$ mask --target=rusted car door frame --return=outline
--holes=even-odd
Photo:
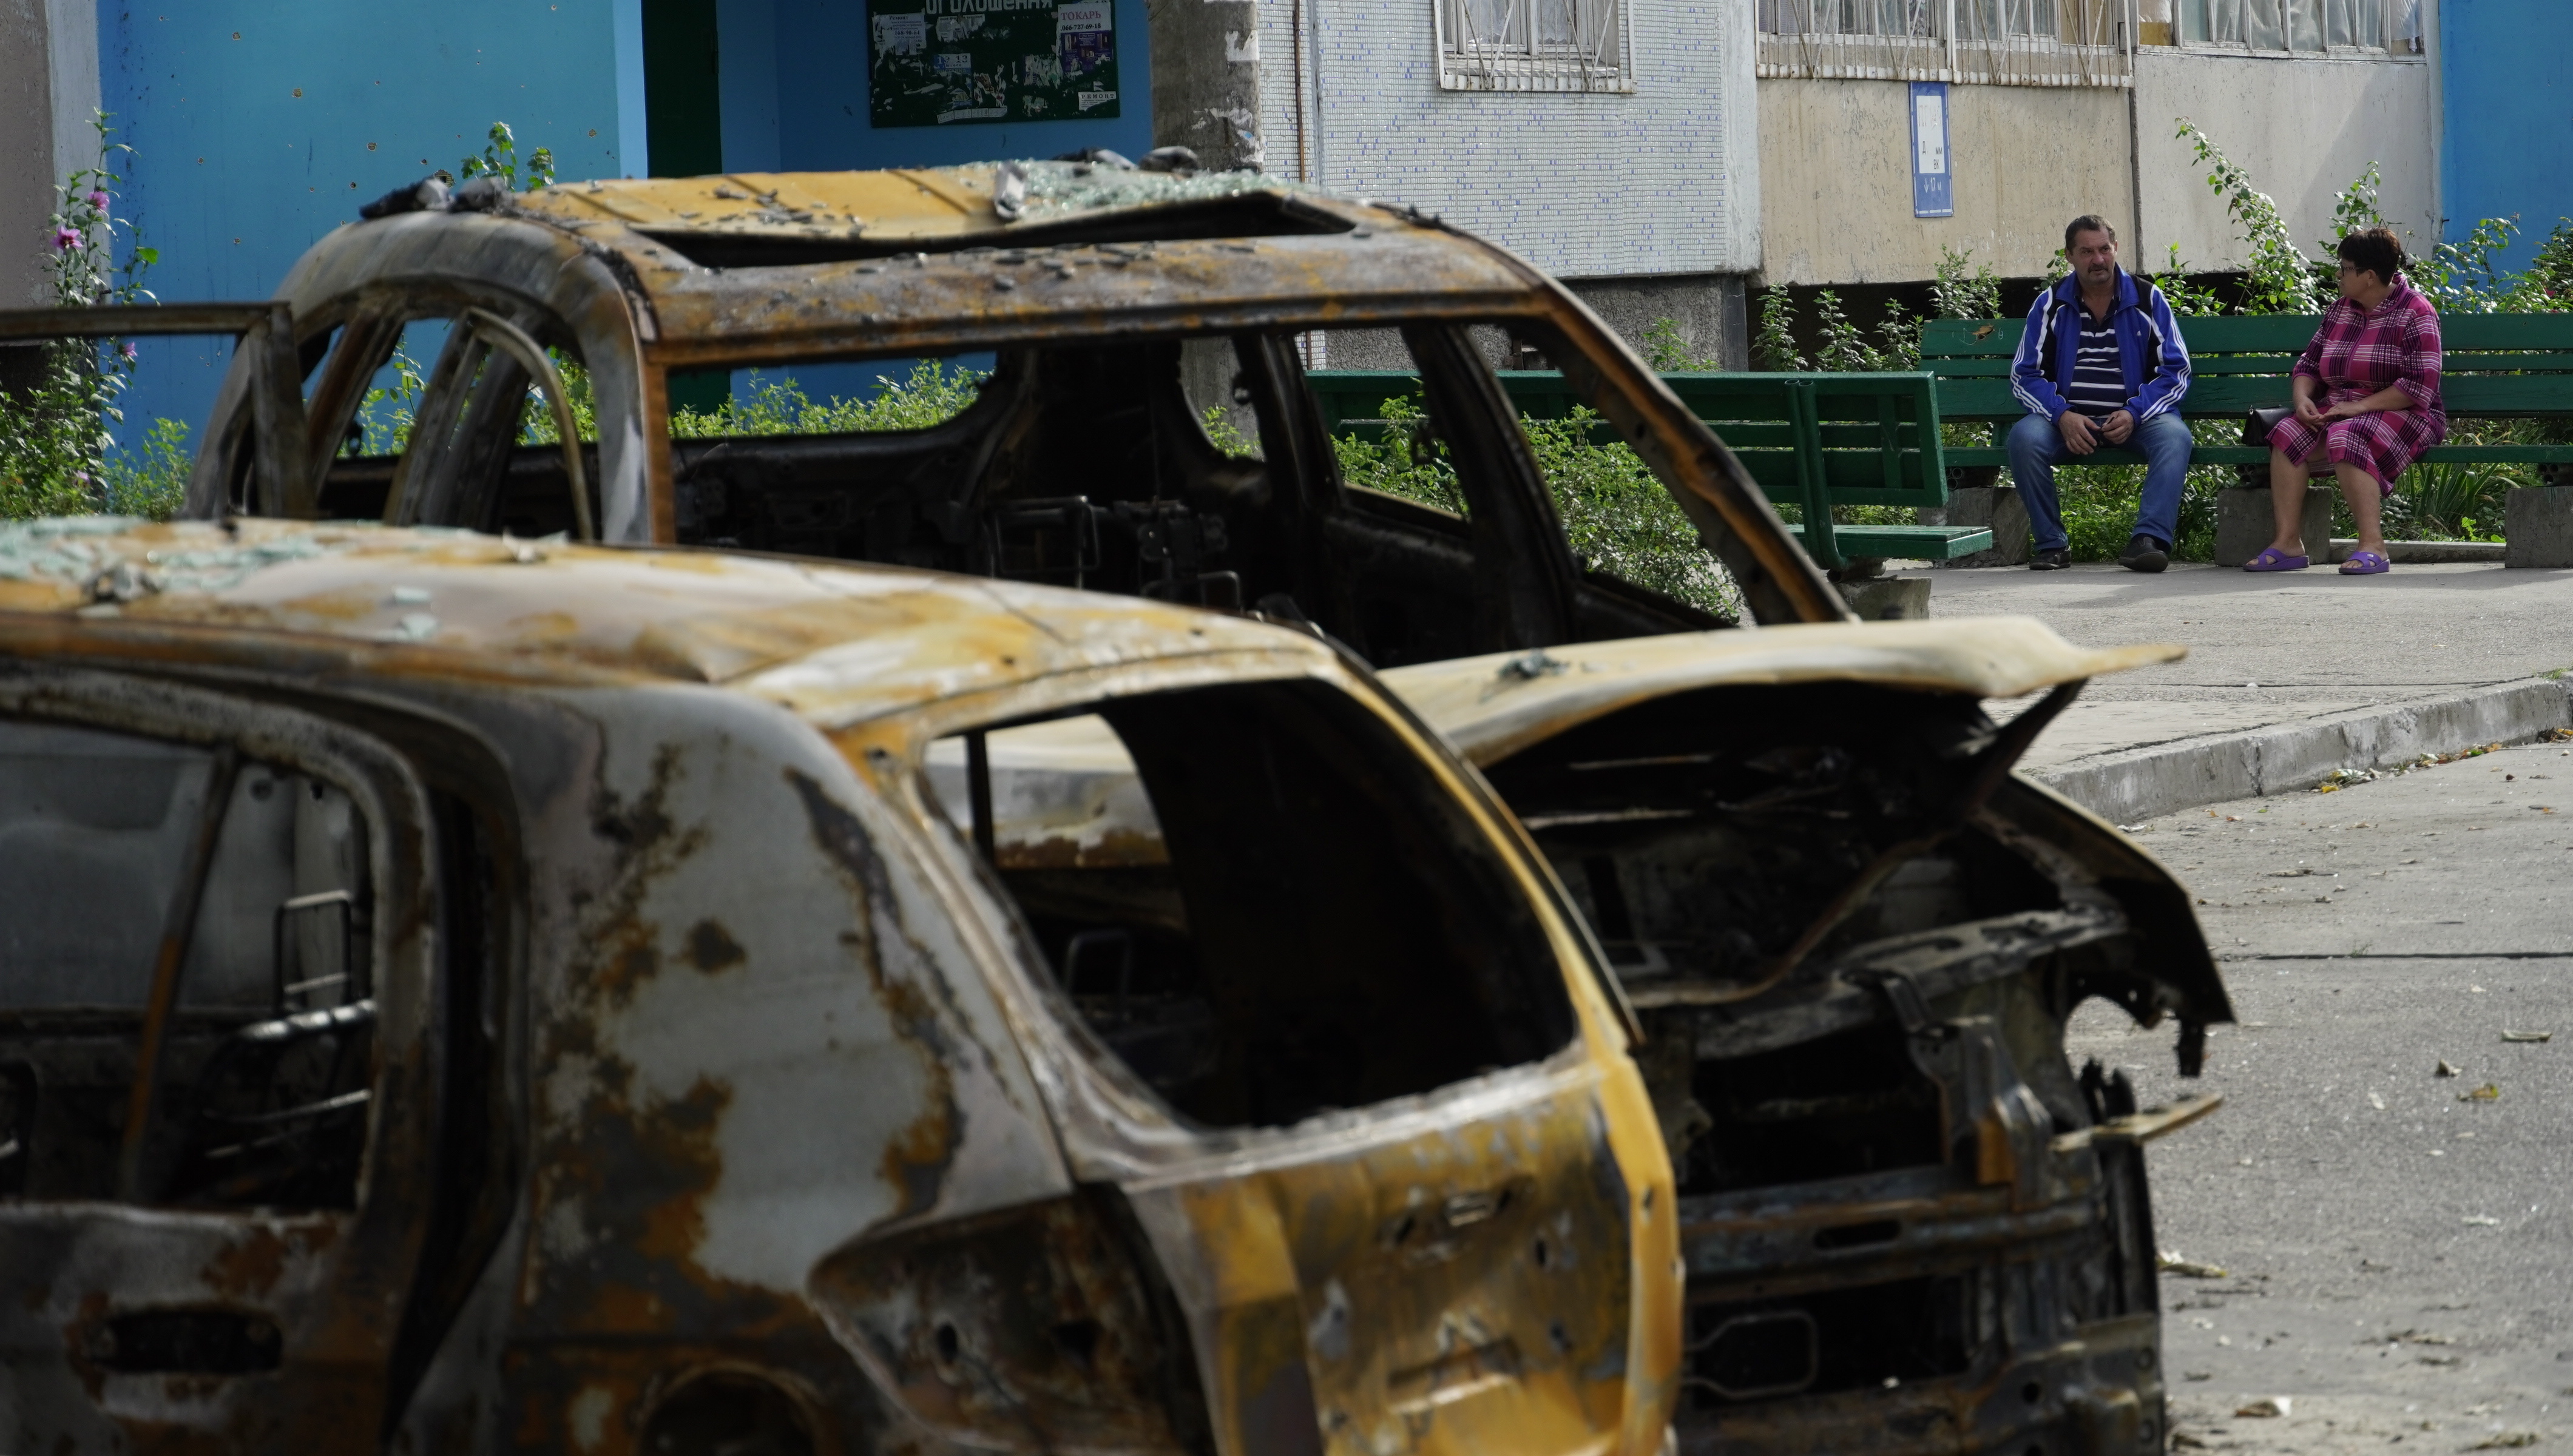
[[[921,787],[928,743],[985,723],[1061,711],[1117,695],[1313,674],[1310,666],[1210,657],[1069,674],[1002,692],[956,696],[895,719],[843,726],[834,740],[906,814],[921,862],[940,878],[980,949],[996,992],[1021,1034],[1077,1180],[1117,1187],[1129,1202],[1186,1316],[1222,1456],[1361,1451],[1377,1431],[1355,1424],[1367,1415],[1409,1424],[1421,1451],[1471,1451],[1499,1430],[1430,1428],[1443,1385],[1460,1391],[1516,1379],[1503,1358],[1465,1336],[1476,1326],[1464,1312],[1408,1311],[1457,1340],[1452,1366],[1367,1375],[1419,1386],[1419,1405],[1406,1414],[1346,1409],[1353,1390],[1325,1357],[1334,1319],[1347,1322],[1346,1296],[1298,1275],[1313,1245],[1374,1240],[1378,1177],[1453,1140],[1458,1123],[1586,1102],[1595,1109],[1553,1133],[1589,1145],[1617,1179],[1627,1214],[1629,1262],[1598,1295],[1623,1305],[1625,1327],[1614,1364],[1623,1409],[1609,1413],[1573,1395],[1522,1403],[1515,1415],[1545,1425],[1548,1439],[1572,1438],[1566,1418],[1594,1423],[1574,1444],[1602,1442],[1634,1456],[1661,1449],[1674,1400],[1680,1288],[1668,1166],[1643,1089],[1626,1057],[1628,1025],[1606,991],[1586,929],[1517,825],[1430,731],[1356,669],[1324,675],[1379,717],[1464,804],[1542,915],[1578,1026],[1574,1040],[1544,1062],[1492,1073],[1430,1093],[1281,1128],[1200,1129],[1175,1117],[1091,1037],[1019,927],[1014,899]],[[1363,1232],[1332,1226],[1320,1213],[1335,1203]]]
[[[92,1202],[0,1202],[0,1264],[48,1279],[8,1305],[10,1379],[22,1388],[54,1384],[56,1394],[19,1400],[21,1416],[45,1409],[94,1411],[93,1427],[59,1434],[77,1445],[165,1437],[176,1431],[274,1449],[372,1448],[388,1417],[389,1372],[424,1241],[437,1165],[440,1082],[438,904],[432,811],[426,790],[401,756],[371,736],[300,709],[127,673],[34,665],[0,681],[0,714],[222,748],[327,780],[351,796],[368,822],[374,896],[374,1065],[366,1150],[354,1208],[288,1212],[177,1209]],[[272,1370],[120,1369],[119,1320],[167,1313],[234,1324],[275,1347]]]

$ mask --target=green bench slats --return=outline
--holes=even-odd
[[[2441,316],[2442,348],[2452,354],[2521,351],[2555,354],[2573,350],[2573,314],[2466,314]],[[2221,316],[2178,320],[2192,355],[2256,354],[2297,355],[2307,346],[2319,321],[2313,316]],[[1924,359],[2012,357],[2025,329],[2025,319],[1997,320],[1934,320],[1924,326],[1922,351]]]
[[[1981,528],[1907,525],[1857,526],[1832,522],[1833,505],[1937,507],[1947,502],[1947,461],[1939,432],[1939,384],[1929,372],[1781,373],[1686,371],[1661,374],[1665,383],[1723,439],[1772,501],[1797,505],[1820,530],[1791,527],[1820,565],[1837,568],[1853,556],[1945,560],[1991,547],[1990,531]],[[1305,375],[1332,433],[1381,438],[1385,401],[1416,395],[1420,386],[1414,372],[1380,370],[1312,370]],[[1556,371],[1500,370],[1496,375],[1515,408],[1534,419],[1563,418],[1580,402]],[[1593,443],[1617,442],[1615,430],[1602,421],[1589,432]]]
[[[2443,401],[2451,417],[2487,418],[2532,417],[2573,413],[2573,315],[2443,315]],[[2185,418],[2238,418],[2251,409],[2283,405],[2291,398],[2286,377],[2320,321],[2304,316],[2185,318],[2179,324],[2190,349],[2192,380],[2179,409]],[[2007,426],[2028,412],[2010,389],[2009,376],[2025,320],[1934,320],[1923,329],[1923,365],[1937,375],[1940,412],[1948,420],[1987,420]],[[2573,464],[2573,445],[2443,444],[2423,453],[2426,462]],[[2258,446],[2199,444],[2192,453],[2192,462],[2241,465],[2265,464],[2267,451]],[[1947,448],[1946,462],[1961,467],[2007,465],[2006,450],[1997,445]],[[2140,453],[2107,446],[2089,459],[2104,464],[2142,464]]]
[[[1962,527],[1834,524],[1832,529],[1838,549],[1847,557],[1938,560],[1949,559],[1992,548],[1995,541],[1989,528]],[[1805,535],[1804,525],[1791,523],[1785,529],[1802,543]]]
[[[2476,417],[2551,414],[2573,407],[2573,382],[2556,375],[2444,375],[2441,382],[2442,399],[2450,414]],[[2239,415],[2252,408],[2282,405],[2289,399],[2285,375],[2197,375],[2192,380],[2180,407],[2184,417]],[[2013,419],[2028,412],[2012,391],[2008,379],[1942,379],[1938,398],[1944,418],[2005,417]]]

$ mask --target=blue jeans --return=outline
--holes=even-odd
[[[2054,479],[2055,465],[2083,458],[2072,455],[2056,423],[2042,415],[2029,414],[2011,428],[2006,443],[2014,484],[2030,518],[2034,550],[2063,550],[2069,545]],[[2153,536],[2168,546],[2175,541],[2176,517],[2193,440],[2185,422],[2170,412],[2140,421],[2125,446],[2142,451],[2147,463],[2135,533]]]

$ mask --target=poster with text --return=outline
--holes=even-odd
[[[1120,116],[1113,2],[1076,3],[1072,0],[868,0],[871,53],[871,125],[877,128],[1110,118]]]

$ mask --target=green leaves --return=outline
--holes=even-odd
[[[2206,185],[2226,202],[2228,214],[2236,221],[2249,251],[2240,313],[2255,315],[2318,313],[2322,303],[2315,293],[2315,270],[2296,249],[2273,199],[2258,190],[2247,172],[2228,159],[2208,136],[2185,118],[2179,118],[2177,137],[2192,144],[2197,160],[2210,166]],[[2359,183],[2342,194],[2342,206],[2351,206],[2359,191]],[[2373,185],[2364,194],[2366,207],[2373,209]]]
[[[1739,590],[1699,537],[1697,529],[1646,464],[1623,442],[1597,442],[1603,420],[1587,407],[1576,406],[1559,420],[1522,416],[1519,422],[1549,487],[1569,548],[1587,566],[1667,595],[1719,616],[1738,617],[1743,609]],[[1418,396],[1385,400],[1381,415],[1385,427],[1377,438],[1338,434],[1333,441],[1344,481],[1463,515],[1468,509],[1444,444],[1431,428]]]
[[[465,180],[488,175],[504,178],[512,190],[533,190],[548,186],[555,180],[555,161],[549,149],[538,147],[525,158],[527,173],[525,188],[519,188],[519,166],[512,129],[504,121],[494,121],[488,129],[486,146],[481,156],[467,156],[458,165],[458,179]]]
[[[45,344],[35,382],[0,396],[0,518],[97,510],[106,499],[114,441],[106,426],[124,420],[117,402],[137,364],[131,346],[117,340],[65,339]],[[100,164],[71,172],[59,186],[42,267],[55,307],[76,308],[131,304],[153,297],[142,285],[142,273],[159,259],[156,250],[135,247],[121,270],[114,265],[114,234],[132,226],[113,216],[110,185],[120,180],[104,165],[113,152],[130,149],[110,141],[109,113],[94,112],[92,122],[100,141]]]
[[[872,398],[811,400],[791,374],[768,379],[753,370],[745,390],[709,412],[682,408],[671,413],[669,431],[673,438],[892,431],[927,428],[953,417],[976,399],[986,375],[933,358],[918,362],[903,380],[879,376],[880,391]],[[573,379],[574,364],[564,372],[576,415],[586,422],[587,376]],[[531,414],[526,436],[551,441],[550,417]]]

